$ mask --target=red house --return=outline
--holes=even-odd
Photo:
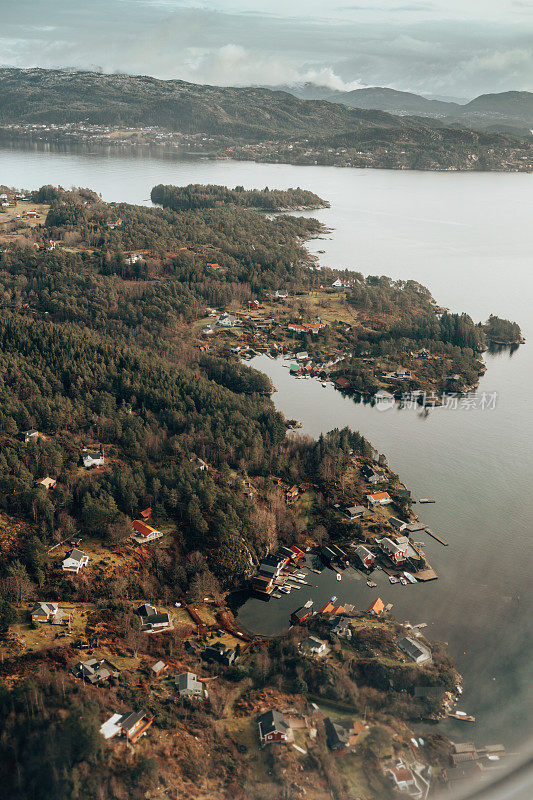
[[[393,540],[388,537],[385,537],[377,541],[383,551],[393,563],[397,566],[401,564],[406,560],[407,554],[407,548],[409,543],[407,537],[404,536],[398,537],[396,541]]]
[[[292,624],[302,624],[308,619],[311,614],[313,605],[313,601],[307,601],[307,603],[303,606],[294,611],[291,615],[290,620]]]
[[[375,555],[363,545],[360,545],[356,548],[355,553],[365,568],[371,568],[372,564],[375,559]]]
[[[260,741],[263,746],[272,742],[287,741],[291,730],[289,724],[285,719],[282,713],[276,710],[272,709],[260,715],[258,722],[259,734]]]
[[[298,547],[294,545],[293,545],[288,548],[294,553],[292,554],[294,554],[291,560],[295,563],[297,563],[301,560],[305,558],[305,553]]]

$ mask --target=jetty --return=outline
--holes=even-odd
[[[454,712],[449,712],[447,717],[462,721],[475,722],[476,720],[475,716],[470,715],[465,712],[461,711]]]
[[[428,528],[425,529],[425,530],[427,534],[444,546],[448,546],[449,543],[438,535],[434,533]]]

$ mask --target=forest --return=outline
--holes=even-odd
[[[245,190],[241,185],[232,189],[223,186],[195,184],[181,187],[160,184],[154,187],[151,192],[151,199],[153,203],[176,211],[203,208],[209,208],[223,204],[229,204],[257,209],[267,212],[277,212],[289,210],[315,209],[330,205],[313,192],[300,189],[272,190],[267,187],[262,190]]]

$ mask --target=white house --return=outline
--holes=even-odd
[[[196,674],[190,672],[186,672],[177,676],[175,680],[175,684],[180,697],[207,699],[208,693],[203,682],[198,679]]]
[[[104,456],[102,451],[92,451],[87,448],[83,448],[82,453],[82,458],[83,464],[85,468],[98,467],[103,466],[105,462]]]
[[[392,499],[388,493],[384,491],[376,491],[371,494],[367,495],[366,498],[370,505],[386,505],[392,503]]]
[[[396,640],[396,644],[403,654],[407,656],[410,660],[419,665],[427,663],[432,660],[431,651],[424,644],[409,637],[403,637]]]
[[[331,284],[332,288],[340,288],[343,286],[343,282],[339,279],[337,279]]]
[[[385,771],[391,779],[396,790],[402,793],[406,793],[412,797],[420,797],[421,793],[414,778],[412,771],[401,762],[397,765]]]
[[[126,263],[130,265],[132,265],[142,261],[144,261],[143,256],[137,253],[133,253],[127,258],[126,259]]]
[[[209,469],[209,465],[202,459],[195,455],[189,459],[191,464],[192,464],[195,471],[206,471]]]
[[[69,613],[62,610],[56,602],[36,602],[31,611],[31,618],[33,622],[46,623],[57,625],[62,625],[67,624],[70,616]]]
[[[62,570],[68,572],[72,572],[78,574],[81,569],[87,565],[89,558],[84,552],[76,548],[72,548],[66,555],[62,563]]]
[[[20,435],[24,443],[27,444],[31,442],[37,441],[39,437],[39,432],[35,429],[30,429],[25,431]]]
[[[240,321],[235,317],[225,312],[218,318],[217,323],[218,325],[224,327],[234,327]]]
[[[44,489],[49,490],[55,488],[57,481],[50,477],[46,477],[42,479],[35,482],[37,486],[42,486]]]
[[[407,523],[396,517],[391,517],[389,518],[389,522],[397,531],[401,532],[407,527]]]
[[[323,657],[330,650],[325,642],[313,636],[309,636],[308,638],[303,641],[301,646],[302,652],[320,657]]]

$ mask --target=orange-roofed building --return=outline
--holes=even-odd
[[[148,520],[151,516],[152,511],[151,506],[140,512],[140,515],[144,521]]]
[[[387,492],[383,491],[377,491],[373,493],[366,496],[369,504],[374,505],[384,505],[392,503],[392,499]]]
[[[132,522],[132,526],[135,532],[134,537],[136,540],[145,541],[150,541],[162,537],[163,534],[141,520],[136,520]]]
[[[377,598],[369,607],[366,612],[378,616],[384,611],[384,604],[381,598]]]
[[[327,601],[329,602],[319,610],[318,613],[323,614],[329,614],[333,616],[344,613],[346,609],[340,605],[334,605],[331,601]]]
[[[291,560],[296,563],[302,559],[305,558],[305,553],[300,548],[295,545],[292,545],[288,548],[293,552],[294,556],[290,558],[292,559]]]

